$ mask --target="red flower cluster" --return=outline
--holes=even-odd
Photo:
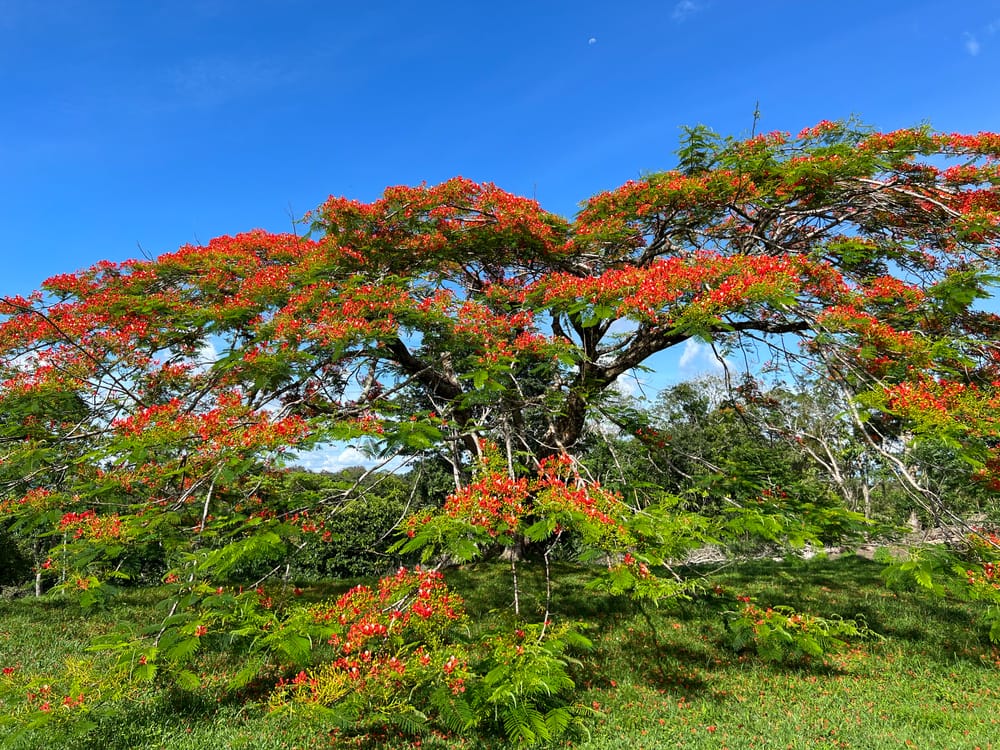
[[[530,491],[529,483],[526,478],[511,478],[505,470],[491,469],[446,499],[444,510],[451,518],[461,517],[473,525],[483,528],[493,537],[509,534],[516,530],[525,512]]]
[[[537,494],[537,506],[540,511],[563,515],[578,516],[602,530],[617,537],[624,537],[626,533],[622,521],[629,511],[618,495],[603,488],[598,482],[583,480],[574,461],[568,454],[559,454],[546,458],[541,462],[535,487]]]
[[[79,513],[69,511],[63,515],[59,523],[59,531],[67,533],[72,532],[73,539],[109,540],[121,538],[123,530],[121,520],[117,514],[104,515],[98,516],[92,508]]]
[[[339,655],[322,667],[308,672],[301,672],[291,681],[281,680],[277,687],[287,689],[299,700],[326,702],[346,691],[380,692],[378,686],[399,687],[405,681],[439,680],[455,691],[460,690],[467,671],[466,659],[453,652],[445,654],[441,649],[450,630],[464,619],[463,601],[449,591],[440,572],[401,568],[395,575],[382,578],[375,589],[365,586],[356,586],[341,596],[334,604],[314,606],[311,611],[314,623],[330,627],[327,643],[337,648]]]
[[[317,212],[316,221],[340,246],[349,248],[372,247],[374,238],[378,253],[362,253],[360,260],[366,263],[383,263],[391,260],[408,258],[417,262],[432,253],[443,251],[465,258],[473,246],[481,253],[486,249],[498,264],[514,258],[523,259],[529,254],[544,255],[559,254],[565,242],[566,221],[542,210],[536,201],[510,194],[489,183],[479,184],[465,178],[457,177],[435,186],[388,187],[381,199],[369,204],[342,198],[330,198]]]
[[[689,257],[671,257],[640,266],[625,265],[586,279],[564,273],[554,273],[537,282],[532,289],[546,305],[572,305],[580,302],[613,307],[615,315],[668,323],[684,315],[713,315],[768,304],[799,295],[827,300],[840,298],[848,291],[845,282],[828,264],[811,260],[803,256],[725,256],[715,252],[701,251]]]
[[[566,453],[542,459],[534,477],[513,477],[494,443],[482,442],[483,451],[479,468],[473,481],[447,498],[444,507],[445,514],[484,531],[490,538],[508,543],[518,534],[525,531],[527,521],[547,517],[556,518],[558,528],[574,528],[583,532],[590,542],[613,540],[622,541],[627,535],[623,523],[627,509],[618,495],[603,488],[597,482],[585,480],[579,473],[573,459]],[[429,514],[409,518],[407,535],[415,537],[418,528],[434,521]]]
[[[252,410],[243,404],[241,393],[234,391],[218,394],[216,407],[200,412],[193,412],[176,398],[164,404],[154,405],[138,411],[133,415],[115,422],[114,426],[123,436],[142,437],[151,432],[161,441],[166,437],[179,441],[197,441],[199,452],[217,452],[229,449],[259,450],[296,444],[308,434],[308,425],[302,418],[295,415],[276,419],[266,412]]]
[[[354,587],[340,597],[333,606],[317,606],[312,609],[313,619],[318,623],[328,623],[336,626],[328,639],[330,644],[338,646],[345,655],[384,645],[390,637],[398,637],[408,629],[432,632],[436,629],[443,629],[465,617],[462,599],[450,592],[440,572],[401,568],[395,575],[381,579],[376,590],[363,585]]]

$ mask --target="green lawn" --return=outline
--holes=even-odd
[[[965,605],[885,590],[878,576],[879,564],[847,556],[838,560],[745,563],[712,576],[725,592],[662,608],[646,607],[583,590],[584,576],[570,567],[557,571],[555,616],[589,621],[596,650],[583,656],[586,668],[579,671],[580,702],[599,711],[589,723],[590,734],[561,739],[560,747],[636,750],[643,748],[948,748],[1000,748],[1000,651],[989,643],[973,609]],[[269,713],[261,703],[233,701],[211,687],[198,697],[154,688],[135,693],[127,704],[94,711],[97,727],[84,737],[66,741],[40,732],[23,739],[14,747],[125,750],[163,748],[183,750],[230,748],[261,750],[334,747],[505,747],[500,739],[464,740],[430,735],[419,738],[384,736],[344,737],[305,717]],[[761,605],[789,604],[823,616],[863,617],[884,639],[859,643],[850,651],[821,663],[794,666],[768,665],[752,653],[734,654],[723,645],[724,630],[718,613],[737,594],[755,595]],[[89,638],[129,619],[141,620],[154,598],[149,592],[133,592],[104,612],[83,616],[72,603],[51,599],[0,602],[0,663],[28,672],[46,669],[80,653]],[[465,595],[475,623],[490,623],[508,616],[507,569],[483,564],[447,573],[454,588]],[[540,608],[540,579],[524,570],[527,610]],[[211,685],[215,673],[230,666],[205,664],[204,680]]]

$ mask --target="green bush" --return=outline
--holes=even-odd
[[[5,528],[0,527],[0,586],[19,586],[27,584],[32,574],[32,564],[27,551],[23,549],[17,537]]]

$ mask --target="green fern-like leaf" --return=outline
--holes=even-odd
[[[477,724],[478,720],[475,711],[466,701],[459,697],[451,694],[450,690],[442,687],[432,693],[430,697],[431,704],[437,711],[440,722],[452,732],[461,733],[466,732]]]
[[[525,530],[525,535],[530,541],[539,542],[546,540],[554,533],[557,523],[555,517],[545,517],[534,523]]]
[[[385,717],[388,723],[401,730],[404,734],[415,735],[424,730],[427,724],[427,716],[412,706],[406,706],[404,707],[399,707],[395,710],[387,713]]]
[[[991,618],[992,620],[989,632],[989,638],[992,643],[1000,644],[1000,610],[993,610],[991,613]]]
[[[564,707],[557,707],[548,711],[545,715],[544,720],[550,737],[558,737],[565,733],[573,722],[573,715],[570,710]]]
[[[550,739],[550,734],[543,715],[534,705],[521,703],[504,707],[503,723],[505,732],[509,740],[521,742],[531,745]]]
[[[201,684],[200,678],[194,673],[188,670],[181,670],[174,675],[174,679],[176,686],[182,690],[189,691],[194,691],[199,689]]]
[[[307,661],[311,653],[312,644],[308,637],[296,633],[285,633],[279,638],[275,644],[275,649],[286,656],[293,664],[301,664]]]
[[[562,641],[569,647],[573,649],[584,650],[588,651],[593,649],[594,645],[592,641],[577,630],[567,629],[561,636]]]
[[[170,648],[165,650],[164,654],[167,660],[175,662],[186,662],[198,650],[200,643],[199,637],[189,637],[177,640]]]
[[[252,659],[229,680],[227,687],[231,690],[237,690],[244,687],[257,676],[267,662],[262,658],[258,657]]]

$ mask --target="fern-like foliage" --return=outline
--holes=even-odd
[[[798,662],[810,659],[822,659],[825,655],[845,650],[850,640],[880,638],[867,625],[863,619],[826,618],[798,612],[787,606],[761,608],[744,596],[742,609],[725,613],[728,643],[736,652],[753,647],[764,660],[776,662]]]
[[[572,623],[555,627],[536,625],[516,630],[513,635],[495,638],[490,654],[477,668],[482,676],[473,687],[472,708],[482,721],[496,723],[511,742],[530,745],[551,741],[564,734],[579,721],[580,713],[571,701],[575,685],[569,670],[580,663],[570,652],[591,649],[592,643]]]

